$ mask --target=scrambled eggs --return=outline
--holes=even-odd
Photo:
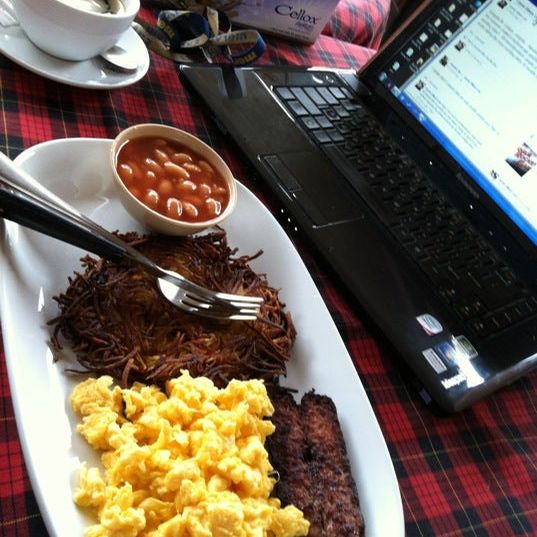
[[[263,382],[259,380],[231,381],[225,389],[217,389],[210,379],[203,377],[193,378],[185,370],[181,376],[168,382],[165,394],[156,387],[136,384],[129,390],[114,386],[111,377],[90,378],[76,386],[71,396],[71,406],[83,418],[77,429],[94,448],[103,452],[101,458],[105,470],[81,466],[79,486],[73,498],[79,506],[90,508],[98,515],[99,522],[86,530],[85,537],[172,537],[295,537],[308,535],[309,523],[295,506],[281,507],[278,499],[270,497],[275,481],[264,444],[265,438],[274,431],[274,425],[267,419],[274,411]]]

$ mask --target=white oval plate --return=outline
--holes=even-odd
[[[58,314],[56,303],[50,298],[66,289],[68,276],[80,268],[79,260],[84,251],[9,222],[5,222],[0,269],[0,306],[7,367],[19,433],[34,492],[51,537],[83,534],[83,530],[90,522],[71,500],[80,461],[98,464],[98,458],[75,431],[76,419],[69,408],[68,397],[76,381],[63,372],[66,362],[53,363],[47,343],[52,332],[46,322]],[[251,192],[239,184],[237,209],[224,224],[230,245],[239,249],[239,254],[253,254],[262,248],[263,254],[251,264],[254,270],[266,273],[272,286],[281,289],[281,297],[292,314],[298,333],[284,384],[297,388],[301,393],[314,388],[319,393],[329,395],[335,402],[342,427],[366,525],[366,537],[404,537],[404,521],[400,494],[392,462],[379,426],[356,370],[332,319],[311,277],[288,237],[275,219]],[[141,230],[120,204],[115,194],[106,156],[112,141],[99,139],[67,139],[43,143],[23,152],[15,161],[58,195],[110,230]]]
[[[52,80],[76,87],[98,89],[112,89],[130,85],[140,80],[147,72],[150,62],[149,53],[145,44],[135,30],[130,28],[123,34],[117,44],[123,48],[131,51],[139,57],[138,68],[131,73],[120,73],[105,67],[104,62],[98,58],[93,58],[84,61],[74,62],[63,60],[52,56],[37,48],[28,38],[19,25],[6,27],[0,26],[0,52],[16,63],[32,72]]]

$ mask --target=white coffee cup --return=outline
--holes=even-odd
[[[83,2],[70,2],[70,0],[14,0],[13,3],[19,23],[29,39],[39,48],[51,55],[67,60],[78,61],[85,60],[98,55],[114,45],[123,33],[127,31],[140,9],[140,0],[121,0],[124,8],[117,13],[100,13],[86,9]]]

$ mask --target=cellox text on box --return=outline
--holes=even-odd
[[[339,0],[244,0],[229,13],[231,21],[242,26],[253,27],[265,32],[282,36],[295,40],[307,43],[313,43],[317,38],[328,21]]]

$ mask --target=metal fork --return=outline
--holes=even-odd
[[[165,298],[178,308],[189,313],[214,319],[233,320],[254,320],[258,318],[259,310],[263,302],[262,298],[224,293],[210,290],[192,282],[176,272],[162,268],[131,246],[84,215],[47,189],[29,174],[19,168],[4,154],[0,152],[0,216],[47,235],[79,247],[116,262],[128,261],[141,266],[156,278],[160,291]]]

